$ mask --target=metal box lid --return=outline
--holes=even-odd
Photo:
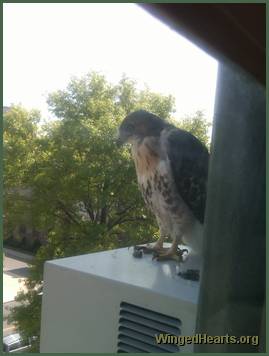
[[[153,260],[151,255],[144,254],[143,258],[136,258],[132,256],[133,248],[130,248],[123,248],[71,257],[49,261],[45,262],[51,266],[72,270],[90,275],[96,278],[102,278],[119,283],[127,284],[130,286],[141,288],[164,295],[175,298],[179,298],[195,304],[198,302],[199,282],[187,280],[178,275],[178,271],[186,270],[186,268],[196,268],[201,262],[191,258],[185,262],[180,264],[175,261],[164,261],[160,262]]]

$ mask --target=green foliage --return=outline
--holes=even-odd
[[[5,116],[5,187],[6,201],[5,206],[7,230],[13,228],[19,221],[27,219],[36,230],[47,232],[47,243],[40,247],[37,253],[27,282],[28,292],[19,294],[16,300],[23,303],[14,309],[9,320],[15,322],[20,332],[27,336],[39,336],[40,320],[40,297],[38,293],[42,290],[43,266],[46,260],[120,247],[151,241],[158,236],[158,231],[154,218],[146,209],[137,186],[135,170],[128,148],[118,149],[115,144],[117,128],[124,117],[131,111],[141,108],[147,109],[164,118],[170,119],[175,110],[173,97],[151,92],[148,88],[139,91],[135,82],[124,76],[117,85],[110,85],[103,75],[91,73],[82,78],[72,78],[66,89],[49,94],[48,103],[51,112],[59,119],[41,128],[37,124],[39,115],[35,112],[27,112],[21,108],[13,107]],[[188,120],[180,122],[180,126],[184,126],[206,142],[206,127],[202,114],[198,114],[189,124]],[[17,189],[29,189],[29,194],[19,194]]]
[[[211,126],[211,124],[206,120],[202,111],[197,111],[194,116],[189,116],[182,119],[177,123],[174,122],[178,127],[190,132],[195,136],[201,140],[207,147],[209,150],[210,141],[208,133],[208,131]]]
[[[15,327],[19,330],[22,337],[27,340],[33,336],[36,336],[36,339],[32,341],[32,344],[30,352],[39,352],[40,326],[40,319],[41,305],[42,299],[40,292],[40,288],[37,287],[34,289],[30,287],[28,292],[19,292],[16,298],[16,301],[21,304],[12,308],[12,312],[7,319],[9,323],[13,323]]]
[[[29,174],[29,169],[38,158],[39,154],[36,144],[38,123],[40,118],[39,112],[35,110],[29,112],[19,106],[14,106],[4,114],[4,124],[3,126],[4,136],[4,193],[5,197],[4,202],[4,236],[6,239],[11,236],[13,230],[20,224],[30,224],[29,217],[25,213],[26,207],[29,203],[30,192],[28,188]]]

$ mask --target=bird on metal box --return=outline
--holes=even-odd
[[[143,110],[139,110],[129,114],[123,121],[119,128],[118,145],[127,143],[131,144],[131,149],[137,175],[138,184],[146,204],[156,217],[160,232],[160,239],[152,246],[148,246],[147,250],[154,251],[156,260],[177,259],[181,256],[183,251],[178,248],[180,244],[187,245],[194,254],[201,252],[203,226],[205,210],[209,155],[208,151],[204,144],[189,132],[178,128],[152,113]],[[164,242],[167,237],[173,239],[170,248],[164,248]]]

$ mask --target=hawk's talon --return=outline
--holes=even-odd
[[[142,258],[143,257],[143,253],[142,250],[136,249],[134,247],[133,253],[133,257],[138,258]]]
[[[152,260],[163,261],[170,260],[174,260],[178,262],[183,262],[183,255],[186,251],[188,254],[188,250],[187,249],[183,249],[177,248],[177,249],[175,252],[168,249],[168,251],[161,253],[155,252],[152,258]]]
[[[148,244],[146,246],[140,245],[138,245],[134,246],[134,250],[139,251],[143,251],[144,254],[150,254],[158,252],[162,250],[162,248],[157,245],[150,246],[152,245]]]
[[[168,248],[169,249],[159,248],[159,247],[155,245],[152,247],[148,244],[147,246],[141,245],[136,245],[132,248],[134,248],[133,256],[139,258],[141,258],[143,254],[152,254],[152,260],[162,261],[165,260],[175,260],[178,262],[183,262],[183,257],[184,253],[188,253],[188,249],[182,249],[178,248],[174,251]]]
[[[158,258],[159,254],[157,251],[154,251],[153,253],[152,260],[154,260]]]
[[[143,246],[137,245],[135,246],[134,247],[134,251],[141,251],[146,254],[149,254],[153,252],[154,250],[149,246],[151,245]]]
[[[183,257],[184,253],[186,252],[188,255],[188,250],[186,249],[182,249],[178,248],[176,252],[176,255],[180,256],[178,257]]]

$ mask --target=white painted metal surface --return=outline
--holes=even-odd
[[[121,249],[66,258],[45,262],[44,288],[42,306],[41,339],[41,352],[85,352],[89,353],[98,352],[117,352],[118,327],[120,303],[123,301],[167,315],[179,318],[182,322],[181,334],[190,336],[194,334],[196,314],[196,306],[198,301],[199,283],[182,279],[177,273],[184,267],[192,268],[195,261],[180,265],[174,261],[164,262],[152,261],[152,255],[144,255],[142,259],[132,257],[133,249]],[[192,351],[192,345],[186,345],[181,351]]]

